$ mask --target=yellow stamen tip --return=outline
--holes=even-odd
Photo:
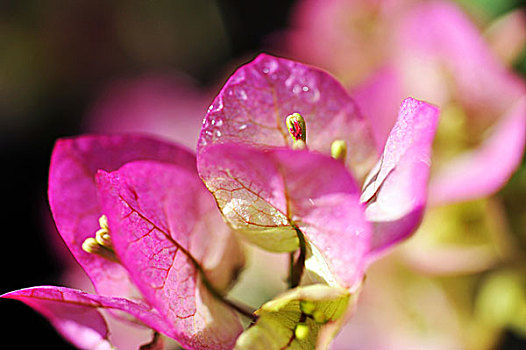
[[[315,309],[315,305],[313,302],[309,301],[300,301],[300,309],[304,314],[308,315],[312,315]]]
[[[95,237],[96,242],[100,245],[110,249],[114,246],[112,246],[111,238],[107,229],[103,228],[101,228],[96,232]]]
[[[338,139],[340,140],[335,140],[331,145],[331,156],[335,159],[344,161],[346,157],[347,151],[347,143],[343,140]]]
[[[94,237],[89,237],[84,241],[82,245],[82,249],[86,252],[92,254],[97,254],[100,250],[101,247],[100,246]]]
[[[108,230],[109,229],[108,225],[108,221],[107,216],[103,214],[103,215],[100,216],[99,220],[99,224],[100,228]]]
[[[86,253],[97,255],[111,261],[119,262],[118,258],[117,258],[113,249],[102,245],[98,243],[96,239],[92,237],[88,237],[82,244],[82,248]]]
[[[295,337],[300,340],[303,340],[307,338],[309,334],[309,329],[307,325],[303,323],[299,323],[301,324],[297,324],[294,331]]]

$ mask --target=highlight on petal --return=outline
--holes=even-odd
[[[298,238],[296,230],[300,230],[305,237],[308,246],[313,246],[326,268],[317,272],[313,265],[307,264],[307,268],[312,267],[316,276],[339,285],[350,287],[362,279],[364,254],[369,250],[370,229],[364,218],[363,209],[359,202],[359,190],[354,180],[341,162],[321,154],[307,151],[296,151],[284,149],[262,150],[239,145],[225,143],[207,147],[199,156],[199,167],[200,175],[215,198],[220,209],[230,226],[251,242],[267,250],[279,252],[289,252],[298,249]]]
[[[114,349],[109,340],[109,332],[104,318],[98,309],[112,309],[126,312],[148,325],[166,334],[172,334],[171,325],[165,322],[156,311],[144,304],[121,298],[113,298],[89,294],[78,290],[61,287],[47,286],[42,286],[14,291],[1,296],[2,298],[15,299],[23,302],[40,313],[50,321],[60,334],[80,349],[93,350],[107,350]]]
[[[200,277],[201,268],[222,269],[214,272],[214,282],[219,283],[221,288],[226,288],[242,266],[244,260],[239,250],[229,250],[230,256],[218,255],[226,261],[217,262],[217,256],[208,252],[218,248],[217,242],[235,239],[226,225],[217,225],[221,219],[212,197],[194,173],[172,164],[149,161],[129,162],[113,173],[100,172],[97,177],[103,210],[107,215],[115,250],[121,262],[127,269],[131,278],[144,297],[175,330],[172,336],[184,347],[195,349],[230,349],[242,330],[237,314],[208,291],[206,281]],[[230,246],[223,244],[226,249]]]
[[[495,125],[491,134],[481,146],[471,151],[462,154],[437,171],[433,176],[430,186],[430,200],[433,205],[469,200],[492,194],[503,186],[515,170],[520,164],[524,150],[526,135],[526,96],[509,109],[509,112]]]
[[[336,138],[346,142],[350,150],[346,160],[357,177],[362,178],[371,167],[376,157],[376,151],[367,122],[359,113],[354,103],[345,90],[336,80],[327,73],[316,68],[282,58],[261,54],[251,62],[238,69],[228,80],[210,107],[204,121],[198,145],[198,154],[214,143],[234,142],[263,147],[292,147],[293,141],[289,135],[286,126],[286,116],[297,112],[305,119],[307,130],[307,144],[309,148],[330,155],[331,145]]]
[[[398,119],[386,143],[383,155],[375,168],[369,175],[364,185],[361,201],[367,203],[366,214],[367,219],[373,223],[374,227],[370,253],[373,258],[382,251],[397,242],[409,236],[416,228],[420,222],[422,217],[427,198],[427,185],[431,163],[431,148],[437,125],[439,112],[437,108],[424,102],[409,98],[402,103]]]
[[[127,272],[119,264],[94,254],[89,254],[82,250],[81,246],[85,239],[93,236],[99,228],[99,218],[102,213],[99,203],[95,182],[95,174],[100,169],[111,171],[116,169],[128,161],[142,159],[152,159],[174,163],[190,170],[195,169],[195,157],[186,149],[147,137],[128,135],[117,135],[113,136],[85,136],[58,140],[52,154],[49,176],[49,184],[48,193],[50,205],[56,225],[63,239],[74,256],[89,276],[99,294],[117,296],[129,296],[135,293],[129,281]]]
[[[264,304],[256,313],[258,320],[241,335],[236,344],[235,350],[249,350],[320,349],[326,349],[330,340],[324,337],[320,342],[318,337],[325,327],[333,327],[340,328],[351,302],[351,295],[346,289],[330,287],[322,284],[316,284],[308,286],[296,288],[280,295],[274,299]]]

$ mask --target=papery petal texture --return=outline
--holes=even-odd
[[[343,87],[332,77],[324,71],[293,61],[261,54],[253,61],[239,68],[229,79],[210,107],[204,121],[198,146],[198,153],[210,145],[216,143],[233,142],[262,147],[292,146],[292,140],[287,131],[285,120],[289,114],[300,113],[305,119],[307,126],[307,143],[310,149],[330,154],[331,144],[335,139],[344,140],[352,151],[348,153],[347,162],[357,177],[361,178],[370,169],[376,157],[376,150],[368,125]]]
[[[103,211],[107,214],[113,244],[120,261],[128,270],[133,281],[144,297],[176,331],[172,336],[186,348],[195,349],[231,349],[242,328],[235,312],[213,296],[199,274],[200,264],[208,259],[209,251],[218,248],[214,245],[217,241],[234,239],[225,225],[210,228],[209,223],[218,221],[205,221],[202,217],[213,216],[220,220],[213,198],[203,185],[194,172],[171,164],[148,161],[129,162],[117,171],[111,173],[99,172],[98,181]],[[222,264],[212,264],[212,268],[217,266],[224,271],[216,271],[216,279],[224,288],[242,266],[243,258],[238,257],[241,252],[237,251]]]
[[[98,219],[103,214],[98,200],[95,182],[95,174],[100,169],[108,171],[115,170],[128,161],[142,159],[152,159],[175,163],[189,170],[195,169],[195,157],[186,149],[147,137],[127,135],[117,136],[85,136],[68,139],[62,139],[57,142],[53,151],[50,168],[48,196],[50,205],[56,225],[63,239],[74,256],[89,276],[99,294],[117,296],[132,296],[136,293],[129,281],[127,271],[119,264],[108,260],[94,254],[87,253],[80,248],[86,238],[93,237],[95,232],[99,229]]]
[[[109,331],[104,318],[98,309],[109,309],[123,311],[150,326],[166,334],[173,334],[172,325],[164,321],[159,314],[145,303],[137,302],[122,298],[115,298],[89,294],[78,290],[62,287],[42,286],[14,291],[0,296],[4,298],[15,299],[21,301],[30,306],[47,318],[65,338],[81,349],[92,350],[108,350],[113,348],[109,340]]]
[[[402,104],[398,119],[386,143],[383,155],[365,182],[361,201],[367,203],[366,218],[374,224],[374,231],[371,244],[371,255],[375,255],[395,243],[409,236],[417,227],[421,220],[427,199],[427,186],[431,163],[431,148],[437,125],[439,112],[437,108],[424,102],[408,98]]]
[[[274,149],[263,150],[240,145],[224,143],[207,147],[199,156],[199,166],[200,176],[215,197],[224,217],[232,227],[254,243],[266,249],[280,252],[293,251],[298,248],[297,229],[304,233],[307,244],[315,246],[324,259],[328,272],[337,284],[351,286],[362,277],[363,258],[369,248],[370,230],[364,219],[363,209],[359,202],[359,190],[355,181],[342,163],[324,155],[315,152]]]

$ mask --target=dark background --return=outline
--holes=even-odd
[[[59,2],[50,1],[48,5],[30,1],[0,2],[0,23],[15,23],[13,27],[23,27],[21,38],[26,38],[28,47],[37,40],[31,37],[43,32],[57,36],[21,51],[11,62],[4,58],[0,59],[0,65],[4,63],[10,66],[1,68],[14,79],[22,79],[24,84],[41,83],[34,77],[25,75],[47,70],[46,63],[61,74],[45,72],[45,90],[29,94],[23,87],[18,90],[30,96],[31,101],[19,101],[23,108],[8,106],[12,101],[0,100],[8,107],[0,106],[0,162],[1,166],[0,193],[4,203],[2,213],[2,246],[0,256],[0,294],[25,287],[58,283],[62,264],[52,250],[52,244],[48,239],[47,194],[47,174],[52,147],[58,137],[82,133],[82,117],[100,86],[114,77],[136,75],[143,72],[171,70],[183,71],[191,75],[204,86],[216,83],[226,74],[225,67],[232,65],[232,59],[247,60],[255,55],[261,47],[265,37],[275,30],[286,26],[291,1],[244,1],[224,0],[216,3],[225,27],[226,45],[196,64],[190,59],[180,60],[167,54],[141,60],[128,56],[118,44],[112,29],[113,16],[120,5],[108,6],[106,1],[72,1],[66,6]],[[0,349],[29,349],[46,348],[55,349],[75,349],[60,337],[44,318],[20,302],[0,299],[1,308]],[[168,4],[180,0],[167,0],[164,8],[152,10],[151,21],[157,23],[186,9]],[[192,36],[193,26],[184,24],[169,27],[178,33],[172,38],[176,42],[182,36]],[[60,50],[51,57],[59,62],[50,62],[48,55],[50,50]],[[155,11],[163,11],[164,18],[157,20]],[[199,16],[200,9],[189,9],[193,16]],[[200,42],[195,45],[214,45],[214,43]],[[141,20],[140,16],[132,17],[130,22]],[[5,41],[0,36],[0,52]],[[19,34],[16,30],[11,30],[7,35]],[[104,58],[102,62],[96,62],[99,55]],[[16,76],[18,70],[26,71]]]
[[[111,78],[156,70],[178,70],[190,74],[204,86],[219,82],[235,62],[247,61],[263,48],[269,35],[287,26],[292,0],[259,1],[223,0],[215,2],[202,1],[202,5],[170,5],[170,1],[161,1],[157,8],[143,12],[154,1],[133,2],[129,6],[122,2],[93,1],[0,1],[0,72],[8,76],[4,85],[0,85],[0,160],[1,168],[0,191],[3,202],[0,265],[0,293],[37,285],[56,284],[61,272],[61,261],[52,250],[49,235],[46,195],[49,159],[54,142],[58,137],[82,133],[82,117],[100,87]],[[44,347],[54,349],[74,349],[59,336],[46,320],[28,307],[16,301],[0,300],[1,308],[0,348],[33,349]],[[131,14],[126,24],[132,28],[143,21],[142,14],[159,28],[158,32],[147,33],[141,40],[157,44],[143,43],[151,57],[130,54],[114,32],[114,20],[125,6]],[[209,42],[197,36],[192,43],[192,19],[184,23],[171,23],[169,17],[179,18],[181,12],[188,11],[190,18],[206,11],[212,3],[224,25],[224,34],[221,38],[211,37]],[[184,50],[191,50],[193,45],[216,45],[216,51],[204,52],[195,57],[161,50],[172,43]],[[504,339],[501,349],[517,349],[526,347],[526,343],[510,333]],[[190,43],[180,43],[181,37],[190,37]],[[217,25],[206,21],[198,26]],[[4,49],[10,49],[11,54],[6,55]],[[166,33],[167,28],[177,34]]]

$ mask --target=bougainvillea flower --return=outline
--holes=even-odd
[[[361,281],[366,261],[400,240],[409,236],[420,222],[426,199],[426,187],[430,164],[430,151],[438,115],[437,109],[421,101],[407,99],[402,105],[397,122],[381,156],[377,156],[367,121],[361,116],[343,87],[326,72],[299,63],[261,54],[252,62],[238,69],[229,79],[209,109],[204,121],[198,148],[198,165],[200,176],[214,195],[226,221],[251,241],[267,249],[278,251],[294,251],[302,244],[300,236],[304,236],[309,257],[306,262],[306,268],[327,283],[351,288]],[[306,144],[309,150],[291,150],[293,142],[286,129],[286,116],[296,112],[304,117],[307,131]],[[339,160],[330,158],[332,143],[337,140],[348,146],[346,155]],[[357,185],[370,170],[362,192]],[[378,164],[370,171],[375,160]]]
[[[437,104],[443,111],[434,154],[434,164],[430,190],[430,200],[434,205],[475,199],[492,194],[507,181],[520,162],[524,147],[526,124],[526,107],[521,98],[526,95],[526,87],[522,81],[497,60],[475,27],[459,8],[450,2],[439,1],[419,2],[404,0],[383,1],[343,0],[322,1],[318,0],[304,0],[297,6],[289,36],[289,52],[292,56],[327,68],[346,81],[351,88],[360,108],[376,127],[373,131],[378,145],[382,147],[395,120],[395,112],[401,100],[407,95]],[[524,25],[525,21],[516,21],[515,25]]]
[[[2,297],[21,300],[46,316],[63,336],[81,349],[110,349],[108,329],[99,309],[117,310],[131,315],[132,319],[174,339],[188,349],[230,349],[242,329],[236,313],[218,298],[230,285],[244,261],[238,246],[227,226],[223,224],[212,198],[197,176],[194,156],[186,149],[150,138],[135,136],[86,136],[77,138],[60,140],[54,149],[50,171],[49,198],[57,228],[74,256],[89,276],[98,294],[89,294],[68,288],[47,286],[30,288],[9,293]],[[98,235],[101,229],[107,234],[101,244]],[[85,246],[94,237],[100,246]]]
[[[326,339],[332,339],[331,335],[324,337],[323,332],[331,332],[332,328],[339,328],[351,301],[351,295],[346,289],[330,287],[325,285],[315,284],[290,290],[268,302],[255,312],[258,317],[256,323],[240,336],[236,344],[236,350],[323,349],[327,347]]]
[[[177,142],[194,149],[199,135],[202,119],[210,100],[213,96],[198,89],[195,82],[185,76],[173,74],[169,75],[151,74],[134,78],[122,79],[111,82],[101,93],[88,112],[86,117],[87,131],[111,133],[116,132],[137,132],[158,135]]]

